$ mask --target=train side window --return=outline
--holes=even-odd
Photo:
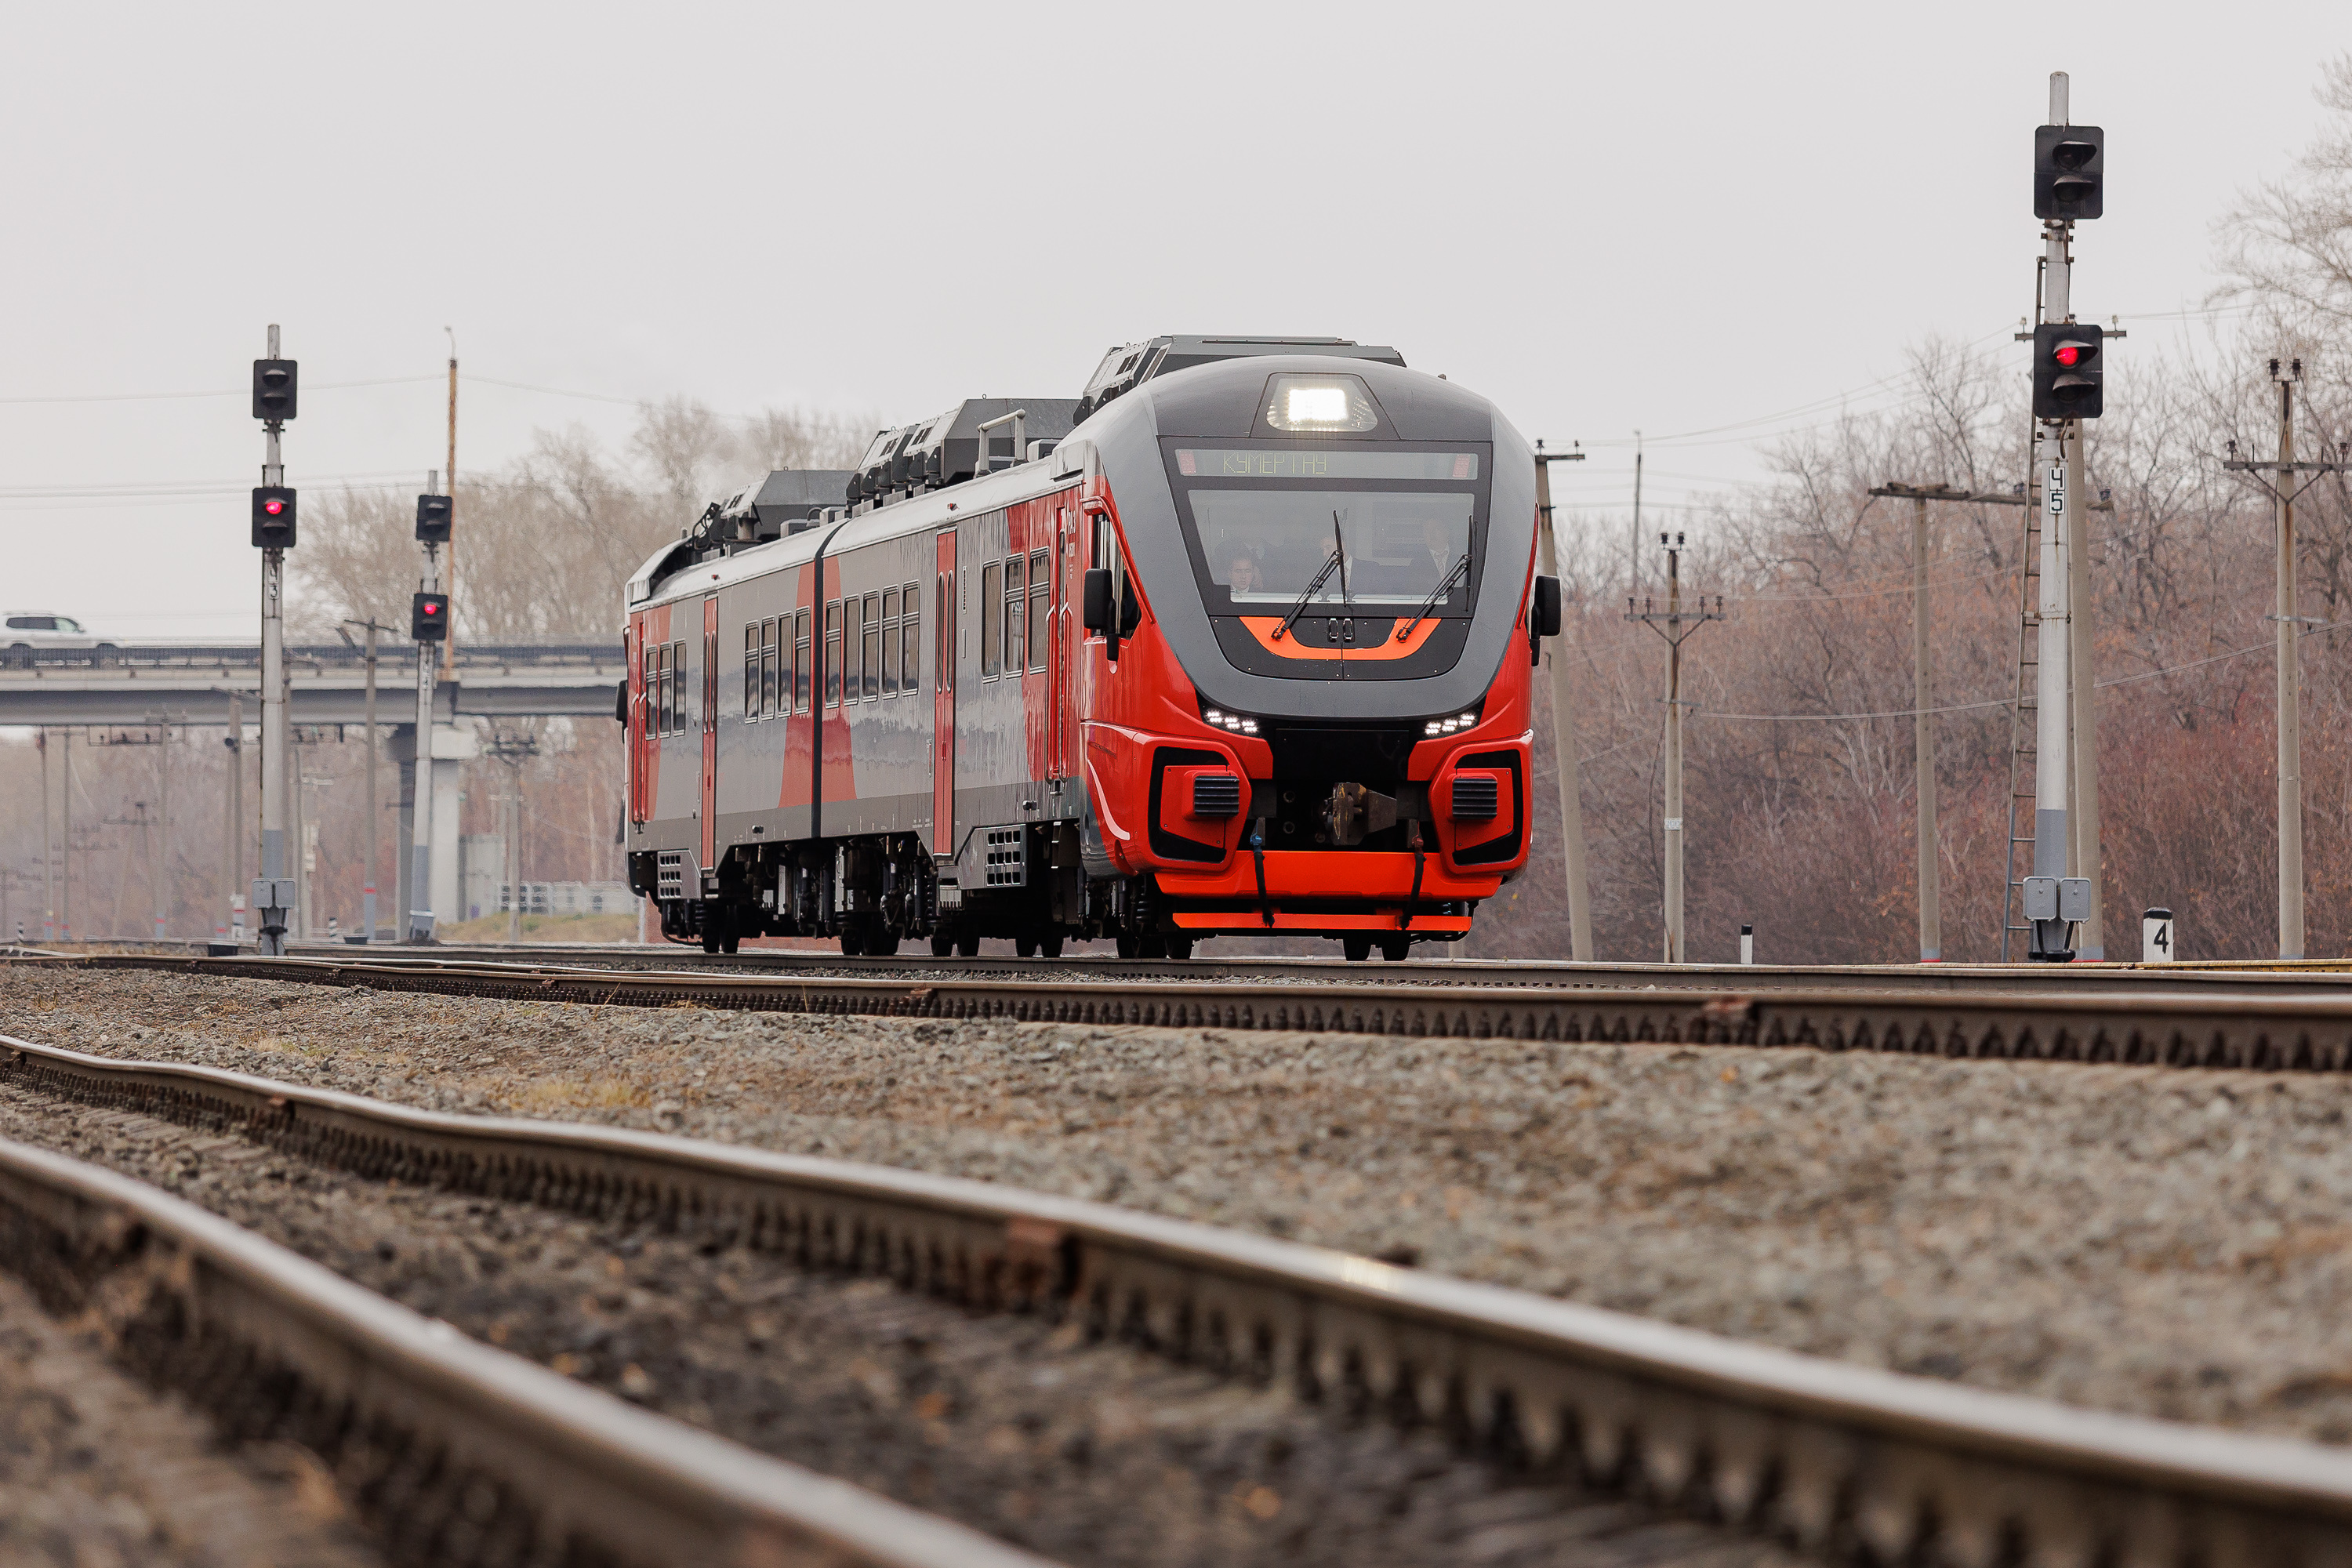
[[[796,611],[793,619],[793,711],[808,712],[811,707],[813,672],[811,665],[812,654],[812,611],[803,607]]]
[[[1027,663],[1033,672],[1045,669],[1050,624],[1047,602],[1051,581],[1048,552],[1039,551],[1030,555],[1027,621]]]
[[[655,734],[667,736],[671,731],[672,698],[670,687],[670,669],[671,646],[665,643],[656,651],[656,686]]]
[[[981,673],[984,678],[996,676],[1001,670],[1002,582],[1003,573],[1001,563],[992,563],[983,566],[981,592]]]
[[[1005,562],[1004,589],[1003,667],[1008,674],[1019,674],[1025,663],[1025,626],[1024,557],[1016,555]]]
[[[897,695],[899,688],[898,640],[899,622],[899,594],[898,589],[892,588],[882,592],[881,644],[882,696]]]
[[[849,628],[846,632],[846,650],[842,656],[842,700],[846,703],[856,703],[864,689],[857,674],[866,667],[866,600],[850,594],[842,603],[842,607],[849,616]]]
[[[789,635],[790,616],[770,619],[765,625],[763,653],[763,712],[771,716],[790,711],[790,699],[783,686],[784,675],[781,642]]]
[[[824,659],[826,708],[837,708],[842,701],[843,637],[843,606],[840,601],[835,601],[824,606],[825,639]]]
[[[641,644],[640,659],[643,678],[639,721],[639,731],[642,736],[656,733],[657,692],[656,675],[656,662],[655,649]]]
[[[862,695],[865,700],[876,700],[880,695],[881,641],[880,595],[869,592],[864,598],[864,646]]]
[[[919,584],[909,583],[901,589],[902,619],[900,628],[900,668],[904,690],[911,693],[920,690],[920,628]]]
[[[746,623],[744,629],[744,655],[742,711],[746,721],[756,721],[761,714],[761,623]]]
[[[935,689],[941,692],[951,691],[954,684],[955,653],[953,639],[953,574],[941,572],[936,578],[935,628],[937,660],[935,675]]]

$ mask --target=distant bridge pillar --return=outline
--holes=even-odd
[[[435,726],[429,771],[432,798],[428,895],[438,925],[464,920],[459,873],[463,764],[478,754],[478,737],[470,727]],[[397,866],[399,869],[398,909],[420,907],[407,903],[417,782],[415,725],[394,726],[388,748],[398,772]]]

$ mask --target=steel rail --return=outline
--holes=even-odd
[[[803,1014],[1360,1034],[1416,1038],[1496,1038],[1547,1043],[1645,1043],[1812,1048],[1955,1058],[2326,1072],[2352,1070],[2352,994],[2213,995],[2171,990],[1975,994],[1910,990],[1748,989],[1250,984],[1118,978],[1089,984],[1055,977],[981,980],[642,971],[415,959],[199,958],[104,953],[69,960],[15,959],[16,964],[142,970],[516,1000],[604,1005],[690,1005]]]
[[[2004,1562],[2305,1568],[2352,1560],[2352,1452],[2096,1411],[1802,1355],[1496,1286],[1439,1277],[1318,1247],[974,1181],[590,1125],[447,1115],[206,1068],[100,1058],[0,1036],[0,1075],[25,1086],[227,1129],[370,1173],[606,1215],[638,1215],[824,1267],[875,1273],[979,1306],[1045,1308],[1192,1359],[1290,1382],[1307,1397],[1352,1394],[1447,1420],[1528,1456],[1830,1555],[1984,1568]]]
[[[2209,994],[2274,995],[2352,994],[2352,968],[2344,961],[2218,961],[2205,964],[2080,963],[2057,965],[1770,965],[1574,963],[1537,960],[1431,960],[1358,965],[1339,960],[1250,957],[1154,960],[1083,953],[1056,958],[845,955],[816,950],[761,950],[712,956],[681,944],[442,943],[429,946],[292,943],[290,955],[343,963],[396,962],[480,963],[725,973],[833,973],[906,976],[909,972],[1112,982],[1126,979],[1391,984],[1493,984],[1587,987],[1643,986],[1684,990],[1866,989],[2007,994],[2091,990],[2182,990]],[[207,943],[183,940],[127,939],[105,945],[139,952],[201,953]]]
[[[150,1358],[210,1363],[214,1382],[273,1387],[273,1399],[308,1410],[312,1429],[332,1439],[358,1432],[404,1451],[400,1518],[385,1521],[409,1556],[435,1560],[753,1564],[819,1563],[846,1568],[1045,1568],[1046,1561],[959,1525],[721,1439],[464,1336],[194,1204],[119,1173],[14,1141],[0,1140],[0,1226],[9,1233],[6,1267],[69,1258],[73,1279],[34,1263],[49,1295],[101,1313],[121,1337],[151,1339],[159,1321],[171,1323],[173,1346],[143,1345]],[[486,1485],[498,1500],[487,1522],[478,1500]],[[467,1535],[467,1552],[442,1531]]]

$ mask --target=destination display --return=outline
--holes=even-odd
[[[1202,447],[1176,449],[1177,471],[1184,477],[1321,480],[1348,479],[1405,481],[1474,481],[1478,476],[1478,455],[1472,453],[1373,451],[1316,451]]]

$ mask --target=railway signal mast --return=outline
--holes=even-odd
[[[428,476],[428,491],[417,497],[415,536],[424,548],[425,570],[420,590],[413,596],[411,635],[415,647],[417,709],[411,863],[407,939],[416,943],[432,941],[435,919],[431,888],[431,857],[433,838],[433,742],[435,672],[449,633],[449,595],[439,589],[439,546],[452,541],[454,497],[438,494],[438,474]]]
[[[252,414],[264,424],[267,444],[262,484],[251,492],[251,543],[262,551],[261,637],[262,848],[261,875],[252,883],[252,902],[259,926],[258,951],[267,955],[283,955],[296,905],[295,880],[286,870],[287,768],[289,752],[289,716],[283,648],[284,554],[296,544],[296,491],[285,486],[279,440],[284,422],[297,416],[297,363],[280,356],[280,328],[274,323],[268,328],[268,357],[253,363]]]
[[[2050,77],[2050,121],[2034,133],[2034,215],[2043,220],[2045,247],[2033,342],[2032,411],[2034,422],[2034,460],[2043,513],[2040,547],[2034,873],[2023,880],[2023,914],[2032,928],[2027,956],[2034,961],[2072,962],[2074,929],[2095,920],[2095,843],[2079,859],[2088,876],[2069,876],[2070,640],[2074,610],[2068,584],[2082,531],[2082,422],[2101,413],[2103,381],[2101,330],[2075,322],[2071,301],[2071,239],[2075,220],[2098,217],[2103,211],[2104,131],[2069,124],[2068,76],[2055,71]],[[2074,721],[2085,726],[2095,721],[2086,706]]]

